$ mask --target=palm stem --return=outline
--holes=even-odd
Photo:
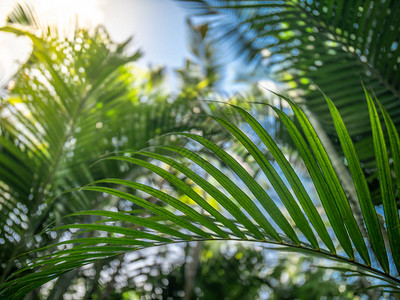
[[[340,255],[331,253],[326,250],[320,249],[316,249],[305,247],[301,245],[296,245],[285,242],[279,242],[267,240],[262,241],[260,240],[235,239],[223,238],[216,238],[214,239],[193,239],[192,242],[217,241],[227,241],[244,242],[248,242],[266,244],[270,244],[278,246],[296,249],[320,255],[332,260],[339,261],[348,264],[352,265],[358,268],[371,273],[378,276],[381,280],[386,281],[399,287],[400,287],[400,279],[373,267],[363,264]],[[187,243],[187,241],[172,241],[174,242],[162,243],[158,244],[149,248],[172,244]],[[280,249],[281,252],[285,250]]]

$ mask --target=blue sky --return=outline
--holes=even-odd
[[[166,66],[169,78],[169,85],[173,91],[177,89],[176,79],[172,71],[183,66],[186,58],[190,56],[188,44],[188,34],[184,20],[191,14],[181,1],[165,0],[37,0],[23,0],[32,6],[36,12],[40,21],[45,24],[57,25],[59,28],[66,27],[71,23],[75,23],[76,16],[82,26],[95,26],[99,24],[104,24],[115,42],[122,42],[132,36],[134,37],[130,50],[142,49],[144,55],[137,63],[141,67],[154,66]],[[30,49],[29,42],[23,38],[18,38],[10,34],[0,32],[0,84],[6,83],[28,56]],[[223,49],[225,60],[230,62],[226,65],[225,79],[222,88],[230,94],[241,89],[241,85],[234,86],[231,82],[236,74],[235,70],[243,70],[243,66],[237,61],[232,62],[234,58],[229,49]],[[18,2],[17,0],[0,0],[0,23],[4,24],[5,18],[9,12]],[[271,81],[266,80],[261,85],[277,90],[275,86],[270,86]]]
[[[58,26],[62,26],[78,17],[80,23],[86,26],[94,26],[98,24],[104,24],[113,39],[118,42],[124,41],[131,36],[133,36],[132,50],[140,48],[144,54],[138,65],[145,66],[151,64],[155,66],[159,65],[166,66],[170,71],[183,65],[185,57],[189,56],[189,51],[187,45],[187,33],[185,29],[185,19],[188,15],[188,11],[183,8],[177,1],[166,0],[38,0],[24,0],[35,9],[40,20],[44,23],[56,24]],[[0,33],[0,82],[5,82],[16,70],[19,64],[25,60],[30,50],[29,42],[6,33]],[[8,12],[19,2],[14,0],[0,0],[0,24],[4,24]]]
[[[146,64],[151,63],[157,65],[164,65],[176,68],[182,66],[185,56],[189,55],[187,44],[185,25],[185,17],[188,16],[188,11],[183,9],[182,5],[175,1],[169,0],[116,0],[112,1],[102,1],[101,8],[104,13],[104,18],[103,22],[113,38],[117,41],[122,41],[130,36],[134,36],[133,46],[138,46],[145,52],[141,64]]]

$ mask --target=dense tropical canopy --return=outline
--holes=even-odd
[[[168,273],[168,281],[177,285],[157,284],[161,279],[149,271],[147,277],[153,289],[142,288],[133,281],[134,293],[127,299],[161,299],[170,296],[186,299],[242,299],[243,291],[260,298],[263,285],[269,292],[269,298],[278,299],[285,287],[270,279],[283,270],[277,267],[270,275],[262,275],[263,257],[260,251],[245,247],[255,244],[267,252],[281,251],[301,253],[334,261],[328,267],[359,278],[360,289],[376,289],[373,296],[391,297],[400,291],[400,90],[399,1],[236,1],[183,1],[194,15],[187,23],[191,38],[191,49],[194,59],[188,59],[176,73],[182,83],[178,93],[167,91],[162,68],[143,70],[134,65],[141,52],[127,53],[127,43],[113,43],[104,27],[76,28],[67,35],[40,23],[31,7],[17,5],[0,31],[29,38],[33,51],[9,82],[0,104],[0,261],[1,269],[0,296],[6,299],[61,299],[83,280],[85,289],[82,299],[123,299],[112,286],[124,264],[129,264],[128,254],[140,253],[133,261],[144,261],[152,249],[170,249],[163,246],[187,243],[186,256],[192,258]],[[249,67],[244,80],[252,88],[244,95],[227,97],[217,93],[223,74],[217,51],[238,52]],[[220,252],[207,248],[218,241],[243,242],[244,248],[238,248],[236,258],[249,259],[245,264],[255,274],[251,277],[240,263],[228,256],[211,264],[223,275],[227,269],[238,270],[242,282],[213,280],[207,262]],[[265,91],[252,84],[255,78],[264,79],[267,74],[282,85],[281,91]],[[315,297],[337,295],[337,285],[326,283],[325,296],[310,288]],[[231,294],[213,293],[211,282],[226,286]],[[345,297],[354,297],[358,291],[349,285]],[[291,288],[294,297],[302,297],[304,290]],[[101,279],[110,270],[107,284],[100,285]],[[249,288],[232,288],[230,284]],[[210,281],[200,280],[205,275]]]

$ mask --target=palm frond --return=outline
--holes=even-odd
[[[220,118],[213,118],[241,142],[256,161],[280,199],[281,204],[275,203],[261,186],[259,181],[251,176],[235,159],[221,147],[198,135],[183,133],[179,135],[191,141],[187,147],[163,146],[164,155],[146,151],[135,153],[132,157],[123,156],[109,157],[106,161],[122,161],[144,167],[154,172],[196,203],[195,207],[177,200],[174,195],[147,185],[113,178],[97,181],[82,188],[86,191],[113,195],[142,206],[149,214],[138,217],[128,212],[102,211],[83,211],[73,215],[88,215],[99,218],[94,222],[86,224],[79,223],[63,225],[53,230],[78,229],[94,233],[91,237],[83,237],[79,231],[76,238],[38,249],[39,256],[10,277],[1,287],[4,297],[17,298],[33,289],[73,269],[103,258],[113,257],[119,254],[144,248],[187,241],[216,240],[233,240],[274,244],[287,250],[309,253],[349,264],[349,269],[387,282],[384,287],[394,292],[400,285],[398,257],[399,249],[399,214],[392,193],[395,186],[391,179],[389,161],[375,104],[370,95],[366,93],[370,113],[376,159],[381,180],[386,226],[386,230],[389,234],[391,252],[385,248],[377,218],[377,213],[368,192],[365,178],[360,169],[359,160],[355,154],[354,146],[344,122],[332,101],[326,98],[351,173],[356,191],[360,198],[364,224],[368,232],[367,236],[363,237],[351,211],[348,200],[314,129],[298,106],[288,99],[299,123],[299,129],[282,110],[274,109],[297,146],[320,198],[324,213],[314,211],[317,205],[310,200],[300,180],[267,132],[251,115],[241,108],[232,106],[254,130],[254,134],[263,141],[281,167],[282,175],[276,174],[258,148],[252,141],[252,136],[247,137],[240,128]],[[397,136],[387,112],[383,110],[387,126],[393,129],[391,146],[398,146]],[[201,144],[210,152],[206,157],[191,150],[194,144]],[[161,200],[158,204],[146,202],[143,192]],[[219,211],[209,204],[210,197],[218,202],[224,210]],[[160,161],[173,168],[175,172],[169,172],[158,166]],[[218,162],[223,162],[228,168],[217,169]],[[140,158],[140,154],[154,159],[147,162]],[[201,214],[194,208],[201,207]],[[189,168],[183,164],[190,161]],[[293,189],[293,195],[289,192],[289,188]],[[334,233],[327,234],[332,228]],[[199,166],[202,170],[196,172]]]
[[[110,176],[120,177],[124,174],[131,178],[145,169],[134,169],[130,164],[106,164],[91,166],[102,155],[123,150],[136,150],[150,145],[153,138],[172,131],[203,128],[202,123],[196,116],[186,119],[188,109],[195,101],[176,100],[173,104],[168,102],[169,94],[156,91],[157,77],[162,77],[162,70],[151,71],[142,79],[138,78],[136,69],[130,64],[140,57],[140,50],[129,55],[125,52],[128,42],[121,44],[113,43],[104,28],[100,27],[94,30],[77,29],[72,37],[65,38],[49,33],[42,35],[34,24],[35,17],[33,11],[18,5],[17,15],[11,15],[10,23],[0,30],[29,38],[33,44],[32,54],[13,78],[7,96],[1,100],[0,143],[0,207],[2,216],[0,220],[0,262],[7,265],[3,278],[16,266],[13,256],[39,246],[44,245],[54,237],[48,236],[37,242],[27,243],[26,238],[41,231],[53,221],[58,221],[62,215],[103,205],[102,201],[87,198],[85,194],[77,194],[72,198],[61,195],[65,189],[83,186],[89,182]],[[147,92],[153,86],[153,93]]]
[[[281,82],[287,83],[289,92],[297,94],[322,126],[332,142],[341,151],[334,124],[329,117],[330,113],[320,96],[319,89],[331,98],[341,113],[363,166],[363,171],[367,174],[370,187],[374,185],[375,164],[373,148],[365,146],[372,144],[371,129],[368,122],[368,107],[362,99],[363,91],[359,81],[363,81],[367,90],[374,90],[382,105],[388,112],[396,128],[400,128],[400,70],[398,66],[400,58],[400,48],[399,44],[400,26],[397,16],[400,12],[400,5],[398,1],[346,1],[324,0],[302,1],[293,0],[287,1],[244,1],[240,0],[228,1],[194,0],[183,3],[193,9],[194,15],[210,16],[210,26],[220,41],[229,43],[229,49],[235,49],[258,67],[271,70]],[[372,196],[375,202],[379,205],[379,191],[374,191]]]

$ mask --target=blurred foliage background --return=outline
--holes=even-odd
[[[130,40],[123,43],[113,43],[105,27],[83,28],[77,26],[66,35],[54,27],[41,24],[32,7],[17,5],[1,31],[31,39],[32,53],[2,90],[5,96],[0,99],[0,263],[2,280],[26,262],[17,255],[53,242],[68,239],[74,232],[45,231],[50,225],[61,224],[69,213],[89,209],[128,211],[139,216],[147,214],[140,207],[104,193],[91,197],[84,193],[63,194],[63,192],[106,177],[141,181],[170,191],[174,188],[144,170],[126,163],[96,162],[105,155],[115,153],[122,154],[166,143],[176,145],[181,142],[166,134],[177,131],[200,133],[235,153],[241,150],[218,126],[212,126],[203,115],[211,112],[216,115],[233,116],[228,108],[212,101],[226,101],[251,110],[273,134],[300,174],[304,168],[283,127],[275,121],[272,111],[264,106],[250,105],[252,101],[272,103],[288,110],[279,100],[266,92],[260,80],[270,78],[282,84],[278,86],[304,104],[314,119],[338,163],[345,166],[327,106],[322,104],[321,91],[331,97],[340,110],[354,140],[378,208],[381,204],[375,164],[371,145],[371,135],[366,102],[361,100],[363,95],[361,82],[374,91],[389,112],[398,129],[400,122],[400,92],[399,1],[251,1],[191,1],[182,3],[192,9],[193,17],[186,22],[191,54],[174,73],[179,83],[178,91],[170,92],[163,67],[145,69],[135,65],[141,56],[141,51],[127,52]],[[27,295],[26,299],[329,299],[372,299],[393,297],[376,289],[367,289],[372,285],[367,279],[347,277],[345,272],[315,267],[320,260],[299,255],[270,253],[255,247],[238,244],[187,243],[158,249],[146,250],[100,261],[68,273]],[[226,71],[222,58],[226,51],[236,51],[242,62],[235,75],[243,87],[242,92],[226,96],[219,93]],[[244,157],[242,163],[257,176],[253,161]],[[185,204],[191,201],[173,190]],[[80,221],[86,223],[92,221],[88,215]],[[157,199],[148,196],[148,201],[156,203]],[[82,237],[90,237],[91,232],[85,232]],[[229,118],[240,125],[239,120]]]

